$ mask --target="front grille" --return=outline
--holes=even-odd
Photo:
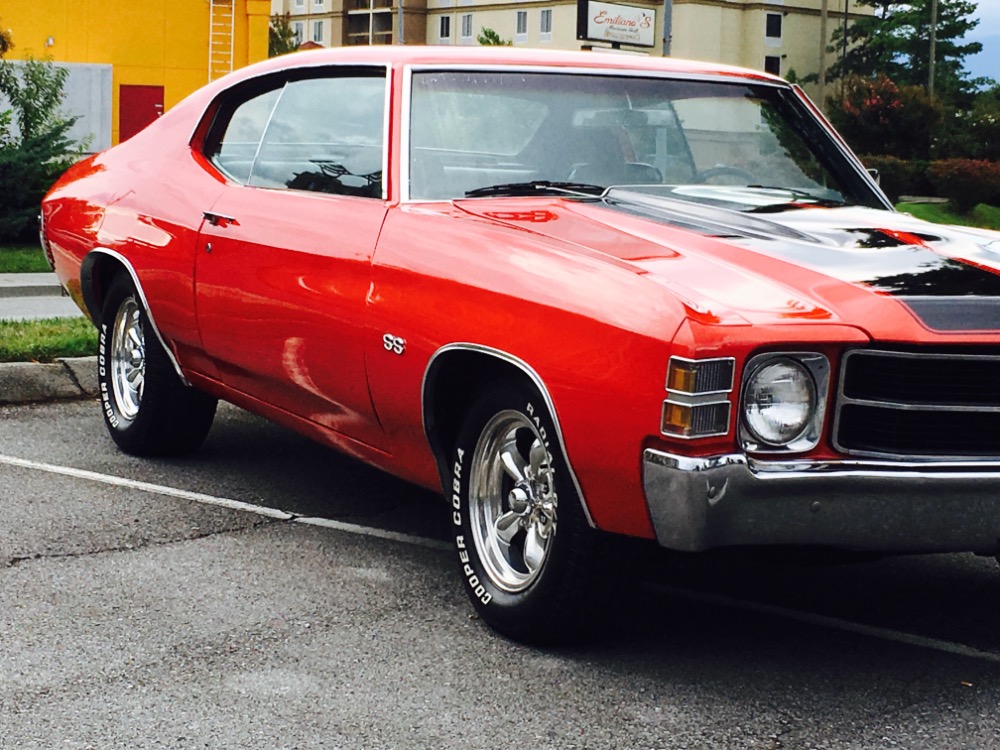
[[[854,350],[845,355],[842,367],[833,442],[837,449],[850,453],[883,456],[978,458],[1000,457],[1000,351],[985,352],[964,349],[953,351],[910,351]]]

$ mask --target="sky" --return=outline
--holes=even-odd
[[[981,22],[966,38],[970,41],[979,41],[983,46],[983,51],[977,55],[965,59],[965,66],[970,72],[973,77],[989,77],[1000,81],[1000,0],[979,0],[977,4],[977,10],[974,16]]]

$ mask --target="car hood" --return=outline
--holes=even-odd
[[[762,324],[821,321],[854,325],[880,339],[915,340],[928,337],[981,337],[984,333],[1000,331],[1000,233],[932,224],[892,211],[853,207],[828,208],[790,203],[785,209],[759,215],[624,190],[610,190],[600,201],[518,199],[461,201],[456,204],[465,212],[574,244],[583,250],[615,258],[670,289],[693,314],[715,323]]]

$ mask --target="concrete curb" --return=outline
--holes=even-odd
[[[50,364],[22,362],[0,363],[0,404],[16,404],[68,399],[93,398],[98,393],[97,374],[97,357],[92,357],[64,358]]]
[[[0,297],[7,298],[52,296],[59,297],[64,293],[54,273],[17,273],[15,274],[0,274]]]

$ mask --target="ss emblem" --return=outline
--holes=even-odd
[[[406,342],[403,338],[387,333],[383,335],[383,345],[386,351],[399,355],[404,354]]]

